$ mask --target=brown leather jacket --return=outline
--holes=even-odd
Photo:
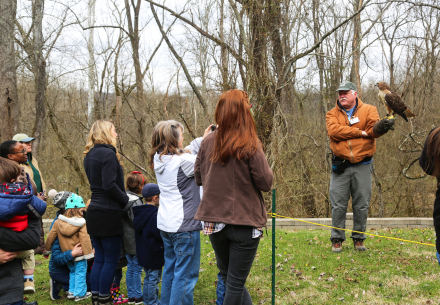
[[[352,163],[356,163],[361,161],[366,157],[372,157],[376,150],[376,143],[375,138],[381,137],[373,132],[373,125],[381,119],[375,106],[364,104],[358,97],[356,108],[352,116],[359,118],[359,121],[351,126],[346,113],[337,101],[335,108],[329,110],[326,116],[327,133],[330,139],[330,147],[334,155],[348,160]],[[367,138],[362,138],[362,131],[364,131],[370,136]]]
[[[212,163],[210,159],[216,132],[213,132],[204,139],[202,143],[196,159],[194,175],[197,185],[203,186],[203,196],[200,204],[194,219],[204,221],[238,225],[244,225],[256,227],[266,227],[267,213],[260,191],[270,191],[273,181],[273,174],[261,147],[252,157],[240,160],[236,158],[231,157],[225,165],[222,165],[218,162]]]
[[[78,261],[86,259],[90,259],[94,257],[94,255],[89,234],[87,233],[87,229],[85,223],[85,219],[76,217],[70,218],[60,215],[52,227],[46,240],[46,248],[49,252],[54,242],[57,237],[58,237],[60,245],[62,252],[66,251],[71,250],[80,242],[83,252],[83,256],[75,257],[74,261]]]

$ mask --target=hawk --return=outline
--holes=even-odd
[[[388,85],[384,82],[379,82],[375,85],[379,87],[379,93],[378,95],[379,99],[385,106],[388,113],[387,116],[388,119],[395,119],[394,114],[397,114],[403,118],[408,122],[408,118],[416,117],[407,107],[404,103],[399,95],[391,91]]]

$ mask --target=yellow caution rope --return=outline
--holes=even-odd
[[[326,225],[316,223],[299,219],[281,215],[274,213],[266,213],[269,215],[273,218],[276,217],[290,219],[310,224],[334,229],[347,231],[350,232],[359,233],[372,236],[388,239],[397,240],[403,242],[413,243],[422,245],[431,246],[435,247],[437,245],[426,243],[408,240],[393,237],[383,236],[379,235],[365,232],[361,232],[348,229],[344,229]]]

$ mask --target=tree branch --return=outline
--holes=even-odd
[[[197,97],[204,110],[205,114],[207,111],[207,104],[194,83],[187,69],[185,64],[182,59],[177,53],[168,38],[166,33],[165,33],[158,17],[154,8],[154,6],[152,2],[150,2],[151,9],[155,20],[163,37],[174,56],[179,62],[185,74],[190,85]]]
[[[217,38],[203,30],[191,21],[183,17],[179,14],[175,12],[167,7],[160,4],[156,3],[151,0],[145,0],[148,2],[153,6],[153,5],[161,8],[171,13],[171,15],[183,21],[191,26],[204,36],[218,44],[220,46],[227,48],[231,55],[238,61],[243,65],[246,66],[246,61],[233,49],[227,44],[223,42],[218,38]]]
[[[360,9],[340,23],[335,27],[331,30],[322,36],[320,40],[314,45],[310,48],[303,52],[292,57],[288,60],[286,62],[284,66],[284,79],[286,79],[292,65],[298,60],[308,55],[320,46],[325,39],[351,20],[363,11],[369,3],[371,1],[369,0],[365,2],[365,3]]]

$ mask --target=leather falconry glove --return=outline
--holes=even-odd
[[[377,135],[382,135],[386,133],[390,130],[394,130],[394,127],[395,119],[389,119],[385,117],[379,121],[376,122],[373,126],[373,132]]]

